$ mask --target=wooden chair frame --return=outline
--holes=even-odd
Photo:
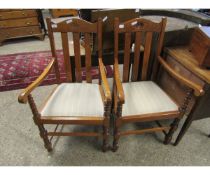
[[[90,23],[86,21],[79,19],[73,19],[69,21],[64,21],[53,25],[50,18],[47,19],[48,33],[51,47],[52,55],[52,59],[41,75],[19,95],[18,99],[20,103],[26,103],[28,101],[33,114],[33,118],[36,125],[38,126],[41,138],[43,139],[45,147],[48,151],[52,151],[51,139],[48,138],[48,136],[93,136],[97,137],[102,136],[103,138],[103,151],[107,151],[108,147],[109,125],[111,105],[111,95],[107,79],[106,77],[105,68],[102,61],[102,20],[100,19],[95,23]],[[71,65],[67,32],[73,32],[74,48],[75,57],[76,73],[76,82],[82,82],[81,70],[80,51],[80,42],[79,44],[80,36],[80,32],[83,32],[85,37],[86,68],[86,79],[87,83],[92,83],[91,71],[91,51],[89,43],[91,33],[97,34],[98,40],[98,59],[99,65],[98,65],[100,74],[99,83],[99,89],[104,106],[104,117],[73,117],[42,117],[32,97],[31,92],[38,86],[39,86],[44,79],[50,72],[53,68],[55,71],[58,84],[60,84],[60,76],[56,54],[54,37],[53,32],[57,32],[61,33],[62,42],[64,58],[65,69],[67,77],[67,82],[72,83],[72,78]],[[98,125],[103,127],[103,133],[93,132],[56,132],[58,124],[67,125],[72,125],[70,124],[79,125]],[[57,125],[53,132],[48,132],[44,126],[46,124],[53,124]],[[45,105],[48,100],[43,104]]]
[[[115,46],[114,53],[114,84],[113,88],[114,92],[113,98],[114,102],[114,109],[115,119],[114,130],[113,151],[116,151],[118,148],[118,142],[120,137],[122,136],[134,134],[141,134],[146,132],[163,131],[165,135],[165,139],[164,143],[167,144],[171,143],[172,136],[178,126],[180,120],[184,115],[191,98],[194,92],[194,96],[201,96],[204,92],[201,86],[185,78],[174,70],[171,66],[168,65],[164,59],[160,56],[162,48],[165,29],[167,19],[162,17],[162,21],[158,23],[153,22],[146,19],[140,18],[133,19],[120,24],[118,19],[116,17],[114,27],[114,42]],[[187,93],[182,105],[180,107],[178,104],[178,111],[165,112],[132,116],[122,116],[122,111],[123,105],[126,100],[124,94],[122,82],[129,82],[130,64],[130,53],[131,37],[131,33],[135,33],[135,41],[134,58],[133,60],[131,81],[138,81],[139,63],[141,57],[140,52],[140,48],[142,41],[142,32],[145,32],[145,40],[144,47],[143,62],[141,74],[141,80],[148,80],[148,68],[151,51],[151,49],[153,34],[154,33],[158,34],[157,44],[155,50],[155,63],[153,68],[153,72],[152,76],[154,81],[158,81],[158,74],[161,67],[170,74],[174,78],[179,82],[183,84],[189,88],[189,92]],[[156,121],[158,127],[141,130],[120,131],[119,128],[124,124],[134,122],[146,122],[149,121]],[[118,37],[121,32],[125,34],[124,58],[123,73],[122,81],[121,83],[118,61]],[[170,126],[162,126],[158,120],[162,120],[165,119],[175,119]]]

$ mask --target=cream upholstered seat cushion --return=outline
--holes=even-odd
[[[97,84],[83,83],[64,83],[60,85],[59,85],[53,94],[48,101],[44,108],[42,109],[41,114],[43,116],[73,116],[71,117],[78,116],[84,116],[99,117],[103,117],[104,109],[103,103],[99,89],[99,85]]]
[[[168,96],[158,85],[151,81],[141,81],[139,82],[135,82],[123,83],[123,87],[125,98],[125,104],[123,104],[122,115],[123,116],[138,115],[162,112],[174,111],[178,111],[178,107]]]

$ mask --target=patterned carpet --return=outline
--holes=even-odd
[[[31,52],[15,54],[5,55],[1,55],[0,58],[0,91],[6,91],[25,88],[39,76],[50,61],[51,55],[51,51],[42,51],[40,52]],[[62,83],[66,81],[66,75],[64,71],[64,65],[63,54],[62,50],[58,50],[57,52],[57,56],[59,61],[59,67],[61,79]],[[52,69],[52,71],[45,79],[41,85],[48,85],[55,84],[56,82],[54,71]],[[93,79],[97,79],[98,77],[98,69],[97,67],[93,67],[91,71]],[[109,66],[106,67],[107,72],[107,76],[110,77],[112,76],[112,68]],[[82,72],[82,76],[85,81],[85,71],[83,68]]]

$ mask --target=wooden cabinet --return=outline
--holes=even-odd
[[[78,10],[72,9],[51,9],[50,11],[53,18],[63,17],[68,16],[77,16],[78,14]]]
[[[32,36],[37,37],[42,40],[44,39],[44,35],[42,31],[40,23],[38,19],[38,15],[36,10],[23,10],[19,9],[11,10],[7,9],[9,10],[4,9],[6,10],[0,10],[0,45],[1,45],[3,41],[10,39],[18,38],[23,37],[28,37]]]
[[[210,27],[204,26],[206,27],[196,28],[195,27],[190,43],[190,50],[197,60],[200,66],[205,68],[206,67],[210,67]]]

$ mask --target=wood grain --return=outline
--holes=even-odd
[[[51,70],[54,64],[55,60],[55,58],[53,58],[48,65],[44,70],[42,74],[31,84],[25,89],[24,89],[18,97],[18,101],[21,103],[26,103],[28,99],[28,96],[33,90],[34,89],[38,86],[39,86],[39,85],[49,73]]]
[[[72,82],[72,73],[70,60],[69,47],[68,41],[68,37],[67,33],[61,33],[62,43],[63,50],[64,60],[64,64],[66,73],[67,79],[68,82]]]
[[[86,79],[88,83],[91,83],[92,82],[91,71],[91,54],[90,39],[90,34],[86,33],[85,34],[84,38],[85,40],[85,53],[86,61],[85,59],[86,63]]]
[[[111,102],[111,93],[108,82],[106,76],[105,70],[104,70],[105,68],[102,61],[102,58],[99,58],[99,68],[102,82],[104,91],[105,99],[105,101],[106,103]]]
[[[119,132],[119,135],[126,136],[127,135],[140,134],[152,132],[163,131],[167,131],[171,128],[169,127],[155,127],[157,128],[152,128],[139,130],[135,130],[127,131]]]
[[[179,47],[173,47],[167,48],[166,47],[165,52],[173,57],[184,66],[189,70],[199,77],[205,81],[209,84],[210,84],[210,70],[206,69],[203,69],[199,67],[199,64],[194,55],[189,51],[189,47],[187,46],[181,46]]]
[[[122,105],[125,101],[124,93],[121,80],[120,77],[119,67],[118,64],[115,63],[114,66],[114,82],[116,87],[117,99],[118,97],[120,102]]]
[[[78,82],[82,82],[81,66],[81,62],[80,51],[80,40],[79,33],[73,33],[74,50],[75,58],[76,77],[76,81]]]
[[[195,84],[190,81],[183,78],[177,73],[164,61],[160,55],[162,50],[163,39],[165,30],[166,20],[164,17],[160,23],[156,23],[140,18],[137,19],[133,19],[120,24],[119,25],[119,20],[115,19],[115,32],[114,36],[116,41],[115,42],[115,52],[118,52],[118,36],[120,33],[125,35],[124,59],[123,78],[123,82],[129,81],[128,80],[130,69],[130,43],[130,39],[131,33],[136,35],[135,42],[134,59],[132,69],[132,81],[137,81],[138,75],[139,59],[140,55],[139,51],[140,45],[143,45],[144,49],[141,74],[141,81],[150,80],[148,76],[147,77],[149,63],[151,55],[151,51],[154,49],[156,51],[154,57],[158,59],[163,68],[167,70],[172,76],[186,85],[194,89],[196,95],[202,95],[203,91],[201,87]],[[179,109],[185,109],[189,102],[190,101],[185,99],[183,104],[175,111],[169,111],[153,113],[144,114],[142,115],[138,114],[134,115],[122,116],[123,103],[126,102],[124,95],[122,83],[120,79],[120,75],[118,65],[118,53],[115,53],[114,76],[114,111],[115,117],[114,130],[113,151],[117,151],[119,138],[122,136],[134,134],[141,134],[146,132],[165,131],[165,139],[164,143],[169,144],[180,120],[183,116],[183,111],[185,114],[185,110],[178,110]],[[156,128],[151,128],[142,130],[120,131],[120,127],[124,124],[135,122],[144,122],[164,120],[167,119],[175,119],[170,126],[163,126]],[[158,38],[157,40],[153,39],[153,33],[157,34]],[[132,98],[135,104],[135,97]],[[144,103],[143,98],[141,103]]]
[[[194,94],[197,96],[200,96],[204,94],[204,90],[203,90],[202,86],[199,85],[194,82],[189,80],[189,79],[184,78],[183,76],[179,74],[172,68],[167,64],[161,56],[158,56],[158,59],[161,64],[169,74],[175,78],[177,80],[189,87],[193,89],[194,90]]]
[[[141,45],[142,36],[140,32],[136,32],[135,41],[134,56],[134,61],[132,69],[132,81],[136,81],[138,77],[138,73],[140,60],[140,45],[141,47],[140,43]]]
[[[147,78],[148,65],[150,57],[152,38],[152,32],[147,32],[146,35],[144,51],[143,64],[142,69],[142,73],[141,80],[145,81]]]
[[[47,22],[48,34],[50,42],[51,51],[52,55],[55,59],[55,63],[54,65],[56,66],[54,66],[56,77],[58,84],[60,83],[60,74],[59,70],[58,61],[56,53],[55,42],[54,35],[52,31],[51,20],[50,18],[47,18],[46,21]]]
[[[36,37],[42,40],[44,39],[44,35],[41,28],[41,23],[39,18],[38,17],[38,10],[33,9],[35,10],[18,9],[14,10],[11,9],[7,11],[0,11],[0,45],[2,45],[3,41],[11,39],[26,37]]]
[[[131,42],[131,33],[129,32],[130,33],[125,33],[125,38],[124,57],[123,72],[123,82],[127,82],[129,81],[130,65],[130,58]]]

